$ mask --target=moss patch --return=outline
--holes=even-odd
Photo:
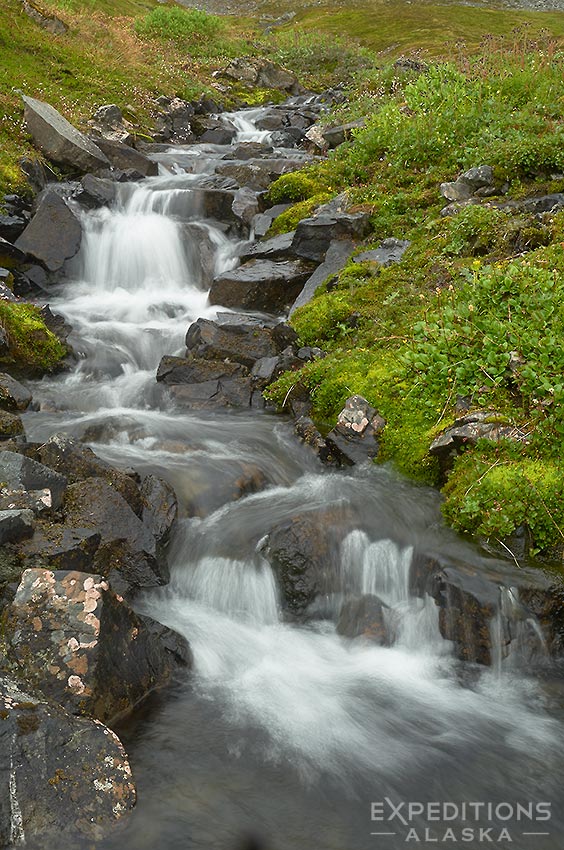
[[[12,372],[27,375],[40,375],[60,368],[68,350],[46,326],[41,316],[39,308],[29,304],[15,303],[0,301],[0,323],[6,332],[9,343],[9,355],[0,358],[0,362]]]

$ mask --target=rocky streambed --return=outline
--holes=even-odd
[[[262,392],[278,375],[324,355],[320,349],[302,347],[286,319],[327,277],[336,273],[370,234],[367,215],[349,210],[344,196],[320,207],[290,233],[268,239],[268,227],[286,207],[264,201],[273,178],[298,168],[320,152],[318,118],[338,92],[318,97],[300,94],[277,106],[228,114],[171,101],[164,103],[159,142],[134,150],[118,114],[108,110],[97,117],[100,144],[76,134],[44,105],[28,101],[28,123],[46,148],[57,137],[59,157],[72,159],[81,147],[79,170],[94,169],[77,182],[47,184],[31,212],[13,198],[12,230],[2,250],[14,258],[11,288],[3,296],[49,300],[53,327],[71,350],[68,371],[22,385],[5,376],[0,384],[9,422],[0,451],[2,665],[0,843],[35,847],[236,848],[373,848],[380,825],[372,819],[374,800],[451,803],[449,819],[432,823],[432,840],[462,840],[463,829],[489,832],[526,848],[545,804],[551,815],[542,847],[558,848],[563,831],[561,801],[564,718],[562,703],[563,600],[548,574],[487,557],[442,527],[436,492],[414,486],[372,463],[385,422],[364,399],[352,395],[332,432],[322,435],[310,418],[311,398],[298,384],[288,398],[293,420],[267,409]],[[385,847],[403,847],[410,828],[423,840],[429,824],[418,809],[412,822],[389,828]],[[377,262],[401,261],[402,245],[392,240],[374,248]],[[485,802],[472,819],[461,807],[466,801]],[[344,127],[323,140],[323,148],[345,138]],[[531,807],[517,818],[517,803]]]

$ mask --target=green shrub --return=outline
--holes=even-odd
[[[375,55],[351,39],[329,35],[324,33],[301,30],[275,32],[271,37],[270,45],[272,57],[275,61],[291,69],[302,80],[315,87],[326,86],[348,80],[356,71],[374,65]]]
[[[478,256],[489,252],[502,238],[504,225],[509,221],[510,215],[497,209],[478,205],[467,207],[448,220],[448,234],[444,252],[448,254],[462,256]]]
[[[219,17],[197,9],[184,9],[177,6],[166,6],[156,8],[142,17],[137,19],[134,25],[136,33],[142,37],[167,42],[172,42],[178,47],[186,49],[193,56],[210,57],[214,55],[231,54],[237,45],[228,43],[225,39],[219,38],[225,33],[225,25]]]

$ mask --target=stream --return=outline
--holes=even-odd
[[[212,850],[393,850],[406,846],[497,846],[537,850],[561,848],[564,834],[564,724],[562,696],[550,675],[500,653],[491,669],[461,663],[440,633],[435,601],[410,596],[407,580],[414,548],[426,547],[471,561],[477,557],[471,546],[441,526],[438,493],[408,483],[386,468],[364,467],[329,473],[295,437],[289,420],[263,411],[216,412],[179,409],[154,375],[163,354],[182,354],[184,337],[191,321],[226,311],[209,305],[201,261],[202,243],[211,246],[214,274],[238,265],[238,241],[216,222],[204,219],[193,192],[209,180],[226,149],[217,145],[192,145],[159,153],[160,176],[118,185],[118,198],[111,208],[82,213],[85,236],[70,279],[55,288],[49,304],[74,327],[70,341],[80,357],[72,372],[38,381],[32,389],[40,409],[23,416],[29,440],[42,441],[57,431],[80,437],[109,463],[165,477],[177,491],[182,516],[170,549],[171,583],[136,600],[139,609],[185,635],[194,653],[194,671],[167,694],[156,694],[118,731],[128,752],[138,788],[138,805],[103,850],[204,849]],[[282,618],[276,581],[262,550],[265,534],[285,517],[328,506],[354,513],[359,525],[340,542],[340,592],[325,601],[304,624]],[[347,595],[375,593],[390,607],[395,641],[388,648],[342,638],[334,630],[340,604]],[[260,469],[269,486],[234,502],[224,495],[242,463]],[[268,134],[254,127],[260,109],[232,115],[240,141],[268,142]],[[464,812],[463,802],[484,804]]]

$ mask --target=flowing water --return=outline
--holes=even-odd
[[[562,847],[564,784],[562,699],[550,676],[533,677],[520,653],[507,658],[502,650],[508,621],[528,647],[531,632],[543,641],[537,622],[516,617],[517,591],[504,589],[498,615],[491,625],[495,656],[491,670],[464,666],[455,659],[452,646],[440,636],[436,603],[410,596],[408,580],[413,550],[419,547],[477,561],[471,548],[441,527],[436,493],[410,485],[383,468],[360,468],[348,473],[328,473],[295,439],[286,419],[263,413],[202,413],[176,409],[154,375],[162,354],[182,353],[184,335],[193,319],[217,315],[207,302],[202,244],[213,274],[236,265],[238,241],[212,220],[203,220],[195,189],[208,179],[225,148],[195,145],[161,154],[161,175],[138,184],[118,184],[119,195],[112,208],[84,214],[85,239],[70,278],[54,294],[50,305],[71,323],[79,361],[71,374],[38,382],[33,391],[41,409],[25,416],[29,439],[40,440],[61,431],[84,438],[109,462],[165,476],[177,490],[183,514],[170,551],[172,583],[142,599],[142,610],[186,635],[194,653],[194,671],[173,692],[153,698],[120,732],[129,753],[139,789],[138,807],[107,848],[183,850],[187,848],[301,850],[353,850],[462,844],[473,847],[488,845],[551,850]],[[332,591],[305,624],[287,622],[280,616],[279,589],[263,550],[265,537],[274,525],[297,514],[327,507],[356,519],[336,550]],[[334,626],[343,599],[369,593],[382,598],[393,642],[389,647],[342,639]],[[232,503],[227,495],[244,462],[261,470],[268,488]],[[268,136],[253,129],[255,110],[230,117],[243,140],[266,141]],[[552,803],[551,820],[517,818],[514,807]],[[438,818],[413,808],[413,822],[405,823],[408,802],[447,804]],[[460,807],[473,801],[502,806],[490,814],[484,806],[476,820]],[[387,798],[400,809],[401,817],[373,821],[371,814],[392,814]]]

